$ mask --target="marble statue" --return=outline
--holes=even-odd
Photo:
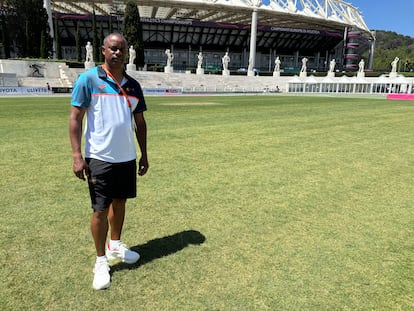
[[[85,47],[86,51],[86,53],[84,65],[85,69],[87,70],[92,68],[95,67],[95,63],[93,59],[93,47],[90,41],[88,41]]]
[[[174,55],[173,54],[170,50],[171,49],[166,49],[165,53],[167,56],[167,67],[171,67],[173,59],[174,59]]]
[[[228,70],[228,65],[230,62],[230,58],[228,54],[228,52],[226,52],[224,56],[222,58],[223,70],[226,70],[224,71]]]
[[[203,55],[201,51],[200,51],[197,57],[198,57],[198,60],[196,72],[197,75],[203,75],[204,73],[204,69],[202,68],[203,60]]]
[[[300,72],[305,72],[306,74],[307,70],[307,64],[308,60],[305,56],[303,59],[302,57],[302,66]]]
[[[203,58],[202,52],[199,52],[198,57],[198,61],[197,68],[202,68]]]
[[[275,60],[275,63],[274,72],[280,72],[280,68],[281,62],[279,58],[279,56],[277,56]]]
[[[334,72],[336,64],[336,63],[335,59],[333,59],[330,61],[329,72]]]
[[[167,73],[173,73],[173,69],[172,62],[174,58],[174,56],[170,49],[166,49],[165,51],[166,57],[167,55],[166,66],[164,68],[164,72]]]
[[[399,59],[400,58],[396,57],[395,58],[391,63],[391,71],[392,73],[396,73],[397,71],[397,65],[399,61]]]
[[[132,44],[129,49],[129,64],[134,64],[136,57],[136,52]]]
[[[90,41],[88,41],[85,47],[86,49],[86,59],[85,57],[86,62],[93,62],[93,47]]]
[[[364,59],[361,59],[358,66],[359,66],[358,72],[362,73],[363,71],[364,73],[365,65]]]
[[[358,69],[357,76],[359,78],[364,78],[365,76],[365,70],[364,72],[365,67],[365,63],[364,59],[361,59],[358,65]]]
[[[136,57],[136,52],[132,44],[129,49],[129,61],[127,65],[126,66],[126,70],[129,71],[136,71],[136,65],[134,64]]]

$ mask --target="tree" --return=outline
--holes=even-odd
[[[394,32],[376,30],[376,38],[374,58],[373,63],[373,68],[377,71],[388,72],[392,69],[390,64],[395,57],[399,57],[401,60],[399,65],[401,71],[409,71],[414,68],[412,64],[414,60],[414,38],[406,36],[400,35]],[[369,46],[367,46],[365,51],[359,51],[363,58],[367,59],[369,55]]]
[[[78,20],[76,23],[76,33],[75,37],[76,45],[76,59],[77,61],[81,61],[81,57],[82,53],[81,46],[80,29],[80,24]]]
[[[46,47],[46,39],[45,34],[43,29],[41,35],[40,53],[40,55],[41,58],[46,58],[48,57]]]
[[[96,17],[95,10],[93,10],[92,21],[92,27],[93,43],[92,41],[93,49],[93,57],[94,61],[99,61],[99,55],[101,50],[100,47],[100,43],[98,37],[98,31],[96,25]]]
[[[129,0],[126,5],[125,14],[122,27],[123,29],[123,33],[129,44],[129,45],[133,45],[136,52],[136,58],[135,62],[138,67],[143,67],[145,63],[144,54],[144,50],[142,30],[142,26],[140,20],[140,16],[138,8],[136,2],[132,0]]]
[[[62,59],[62,52],[60,38],[60,33],[58,21],[57,17],[54,21],[55,40],[56,44],[56,55],[57,59]]]
[[[104,38],[104,34],[103,25],[102,21],[101,21],[99,29],[99,42],[103,42]],[[98,57],[99,62],[104,62],[104,57],[102,53],[101,54],[101,50],[99,47],[99,59]]]
[[[6,58],[10,58],[11,54],[10,37],[11,28],[10,30],[7,23],[7,17],[10,13],[10,11],[2,2],[2,6],[0,8],[0,16],[1,42],[3,43],[5,55]]]
[[[109,29],[109,33],[112,33],[113,31],[113,24],[112,15],[110,12],[109,19],[109,26],[108,24]]]
[[[15,38],[14,45],[17,49],[16,52],[18,56],[25,57],[40,57],[42,53],[47,56],[51,55],[53,47],[52,38],[50,34],[50,28],[48,22],[48,17],[46,9],[43,6],[43,0],[6,0],[7,5],[10,9],[10,10],[7,16],[7,23],[9,28],[13,33],[10,38]],[[41,44],[44,44],[43,53],[41,48]],[[42,33],[43,35],[43,42],[42,39]]]

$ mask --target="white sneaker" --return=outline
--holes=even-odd
[[[108,261],[103,261],[105,262],[97,262],[93,270],[94,274],[93,284],[93,288],[97,290],[105,289],[109,287],[110,285],[110,276],[109,271],[110,269]]]
[[[113,249],[109,249],[109,244],[108,242],[106,253],[106,255],[109,261],[120,260],[125,263],[129,264],[133,264],[137,262],[139,260],[140,256],[137,252],[133,251],[130,250],[125,244],[121,243],[117,248]]]

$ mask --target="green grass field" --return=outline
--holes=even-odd
[[[92,290],[92,272],[95,256],[89,229],[90,207],[87,185],[73,176],[68,131],[69,97],[0,98],[0,134],[2,215],[0,225],[2,252],[0,262],[0,309],[5,310],[414,310],[414,147],[414,102],[390,101],[380,98],[273,96],[213,96],[209,97],[147,97],[148,146],[150,170],[146,176],[139,179],[139,198],[128,201],[123,240],[142,254],[142,260],[136,265],[128,266],[120,264],[113,267],[111,288],[104,291]]]

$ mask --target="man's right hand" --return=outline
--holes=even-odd
[[[79,158],[74,158],[73,165],[73,171],[74,173],[79,179],[84,180],[86,179],[85,176],[87,177],[88,175],[88,167],[86,161],[81,157]]]

